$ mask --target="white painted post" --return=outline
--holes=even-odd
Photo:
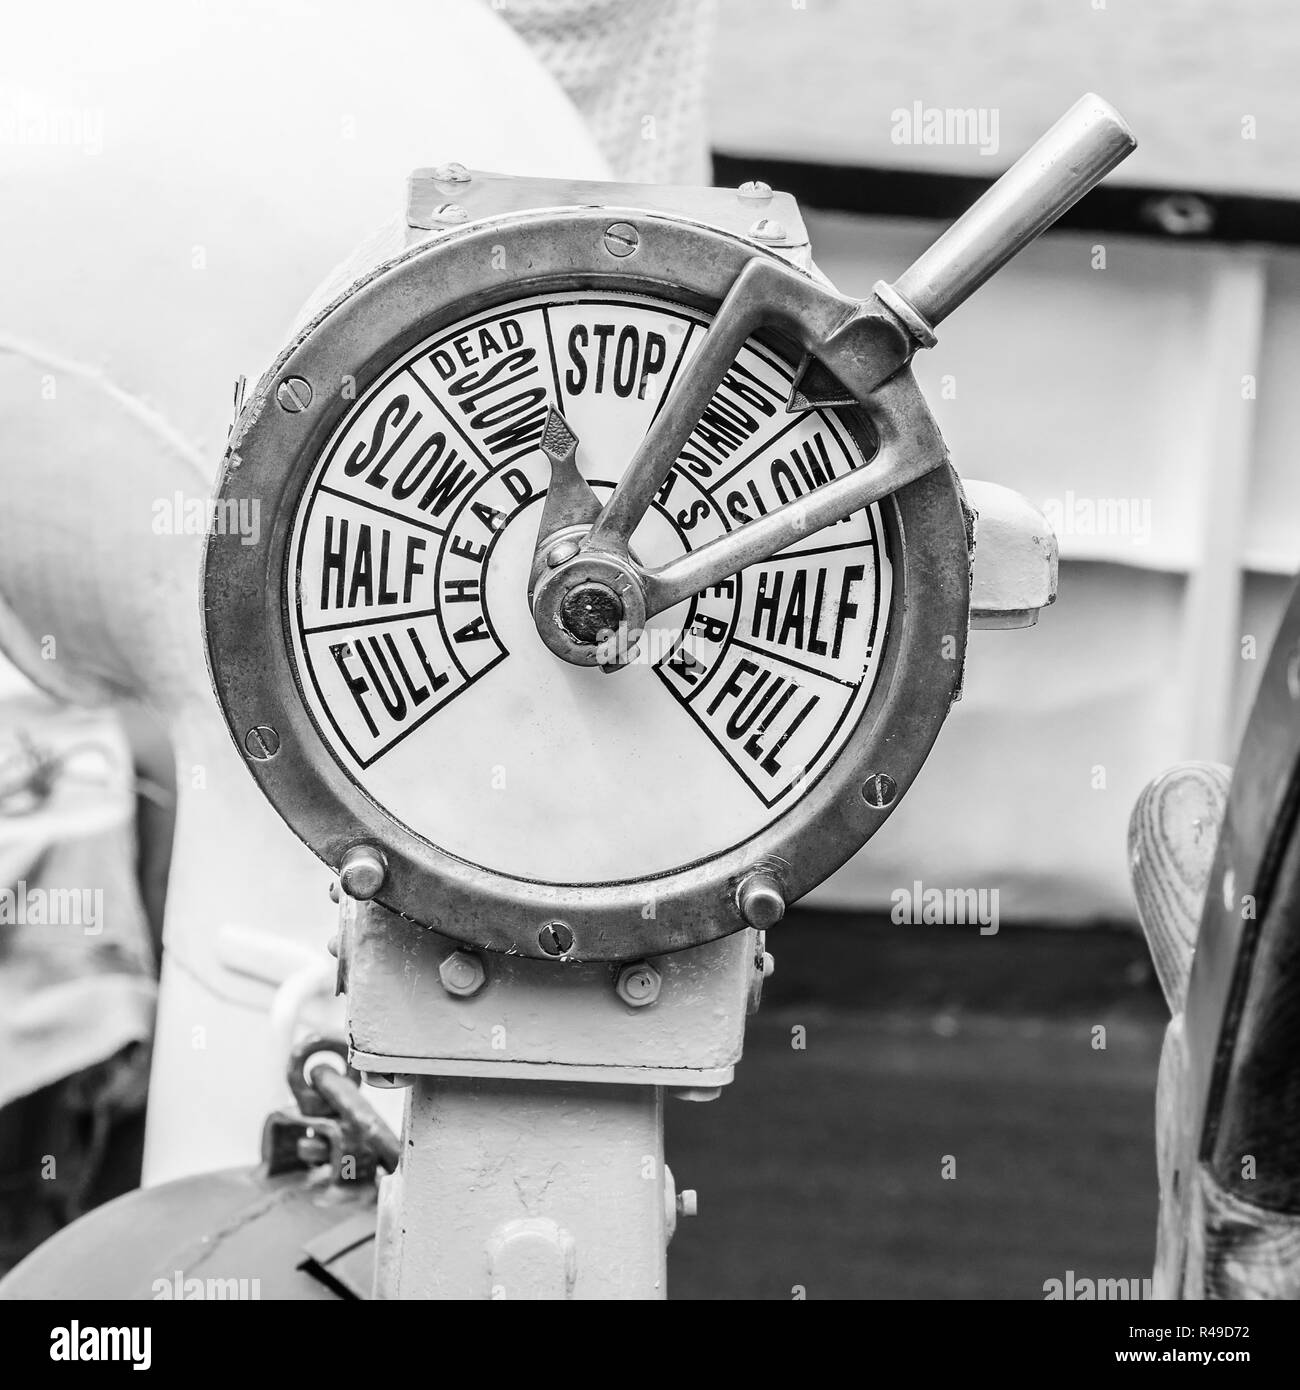
[[[406,1299],[656,1299],[666,1297],[666,1249],[676,1202],[664,1164],[662,1088],[649,1086],[433,1076],[420,1078],[409,1089],[400,1172],[383,1182],[375,1296]]]

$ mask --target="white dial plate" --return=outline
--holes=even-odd
[[[287,575],[294,658],[304,698],[327,746],[364,793],[420,838],[464,860],[508,875],[566,885],[631,880],[678,868],[741,844],[776,819],[833,760],[854,727],[876,679],[890,604],[892,572],[878,507],[867,508],[653,620],[634,663],[612,674],[563,662],[541,643],[525,595],[550,466],[538,447],[547,407],[556,405],[579,437],[578,465],[599,496],[606,497],[707,328],[707,316],[644,297],[604,292],[521,300],[442,330],[396,364],[353,406],[315,464],[295,513]],[[641,563],[658,566],[864,462],[859,446],[832,412],[785,413],[791,370],[764,347],[747,345],[632,541]]]

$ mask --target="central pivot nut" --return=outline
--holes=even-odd
[[[548,551],[546,561],[535,567],[534,587],[531,598],[533,617],[541,640],[557,656],[574,665],[611,669],[605,642],[609,635],[625,633],[633,644],[645,624],[645,601],[638,576],[628,563],[615,556],[581,553],[552,567]]]
[[[565,594],[560,606],[560,618],[566,630],[579,642],[595,644],[604,636],[617,630],[626,615],[621,598],[608,585],[598,582],[578,583]]]

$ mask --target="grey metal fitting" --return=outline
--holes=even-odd
[[[658,971],[646,961],[639,961],[624,966],[620,969],[616,983],[616,991],[620,999],[629,1006],[639,1008],[654,1004],[658,998],[662,987],[662,980]]]
[[[440,981],[447,992],[458,997],[469,997],[478,992],[486,982],[486,970],[479,956],[469,951],[458,950],[445,957],[438,967]]]

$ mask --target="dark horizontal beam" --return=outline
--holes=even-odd
[[[1107,184],[1092,191],[1058,220],[1057,228],[1100,234],[1114,234],[1215,244],[1266,243],[1282,246],[1300,246],[1300,200],[1194,190]],[[870,216],[952,221],[992,184],[992,178],[864,166],[830,164],[715,151],[713,157],[714,183],[719,186],[732,186],[756,178],[795,196],[804,207]]]

